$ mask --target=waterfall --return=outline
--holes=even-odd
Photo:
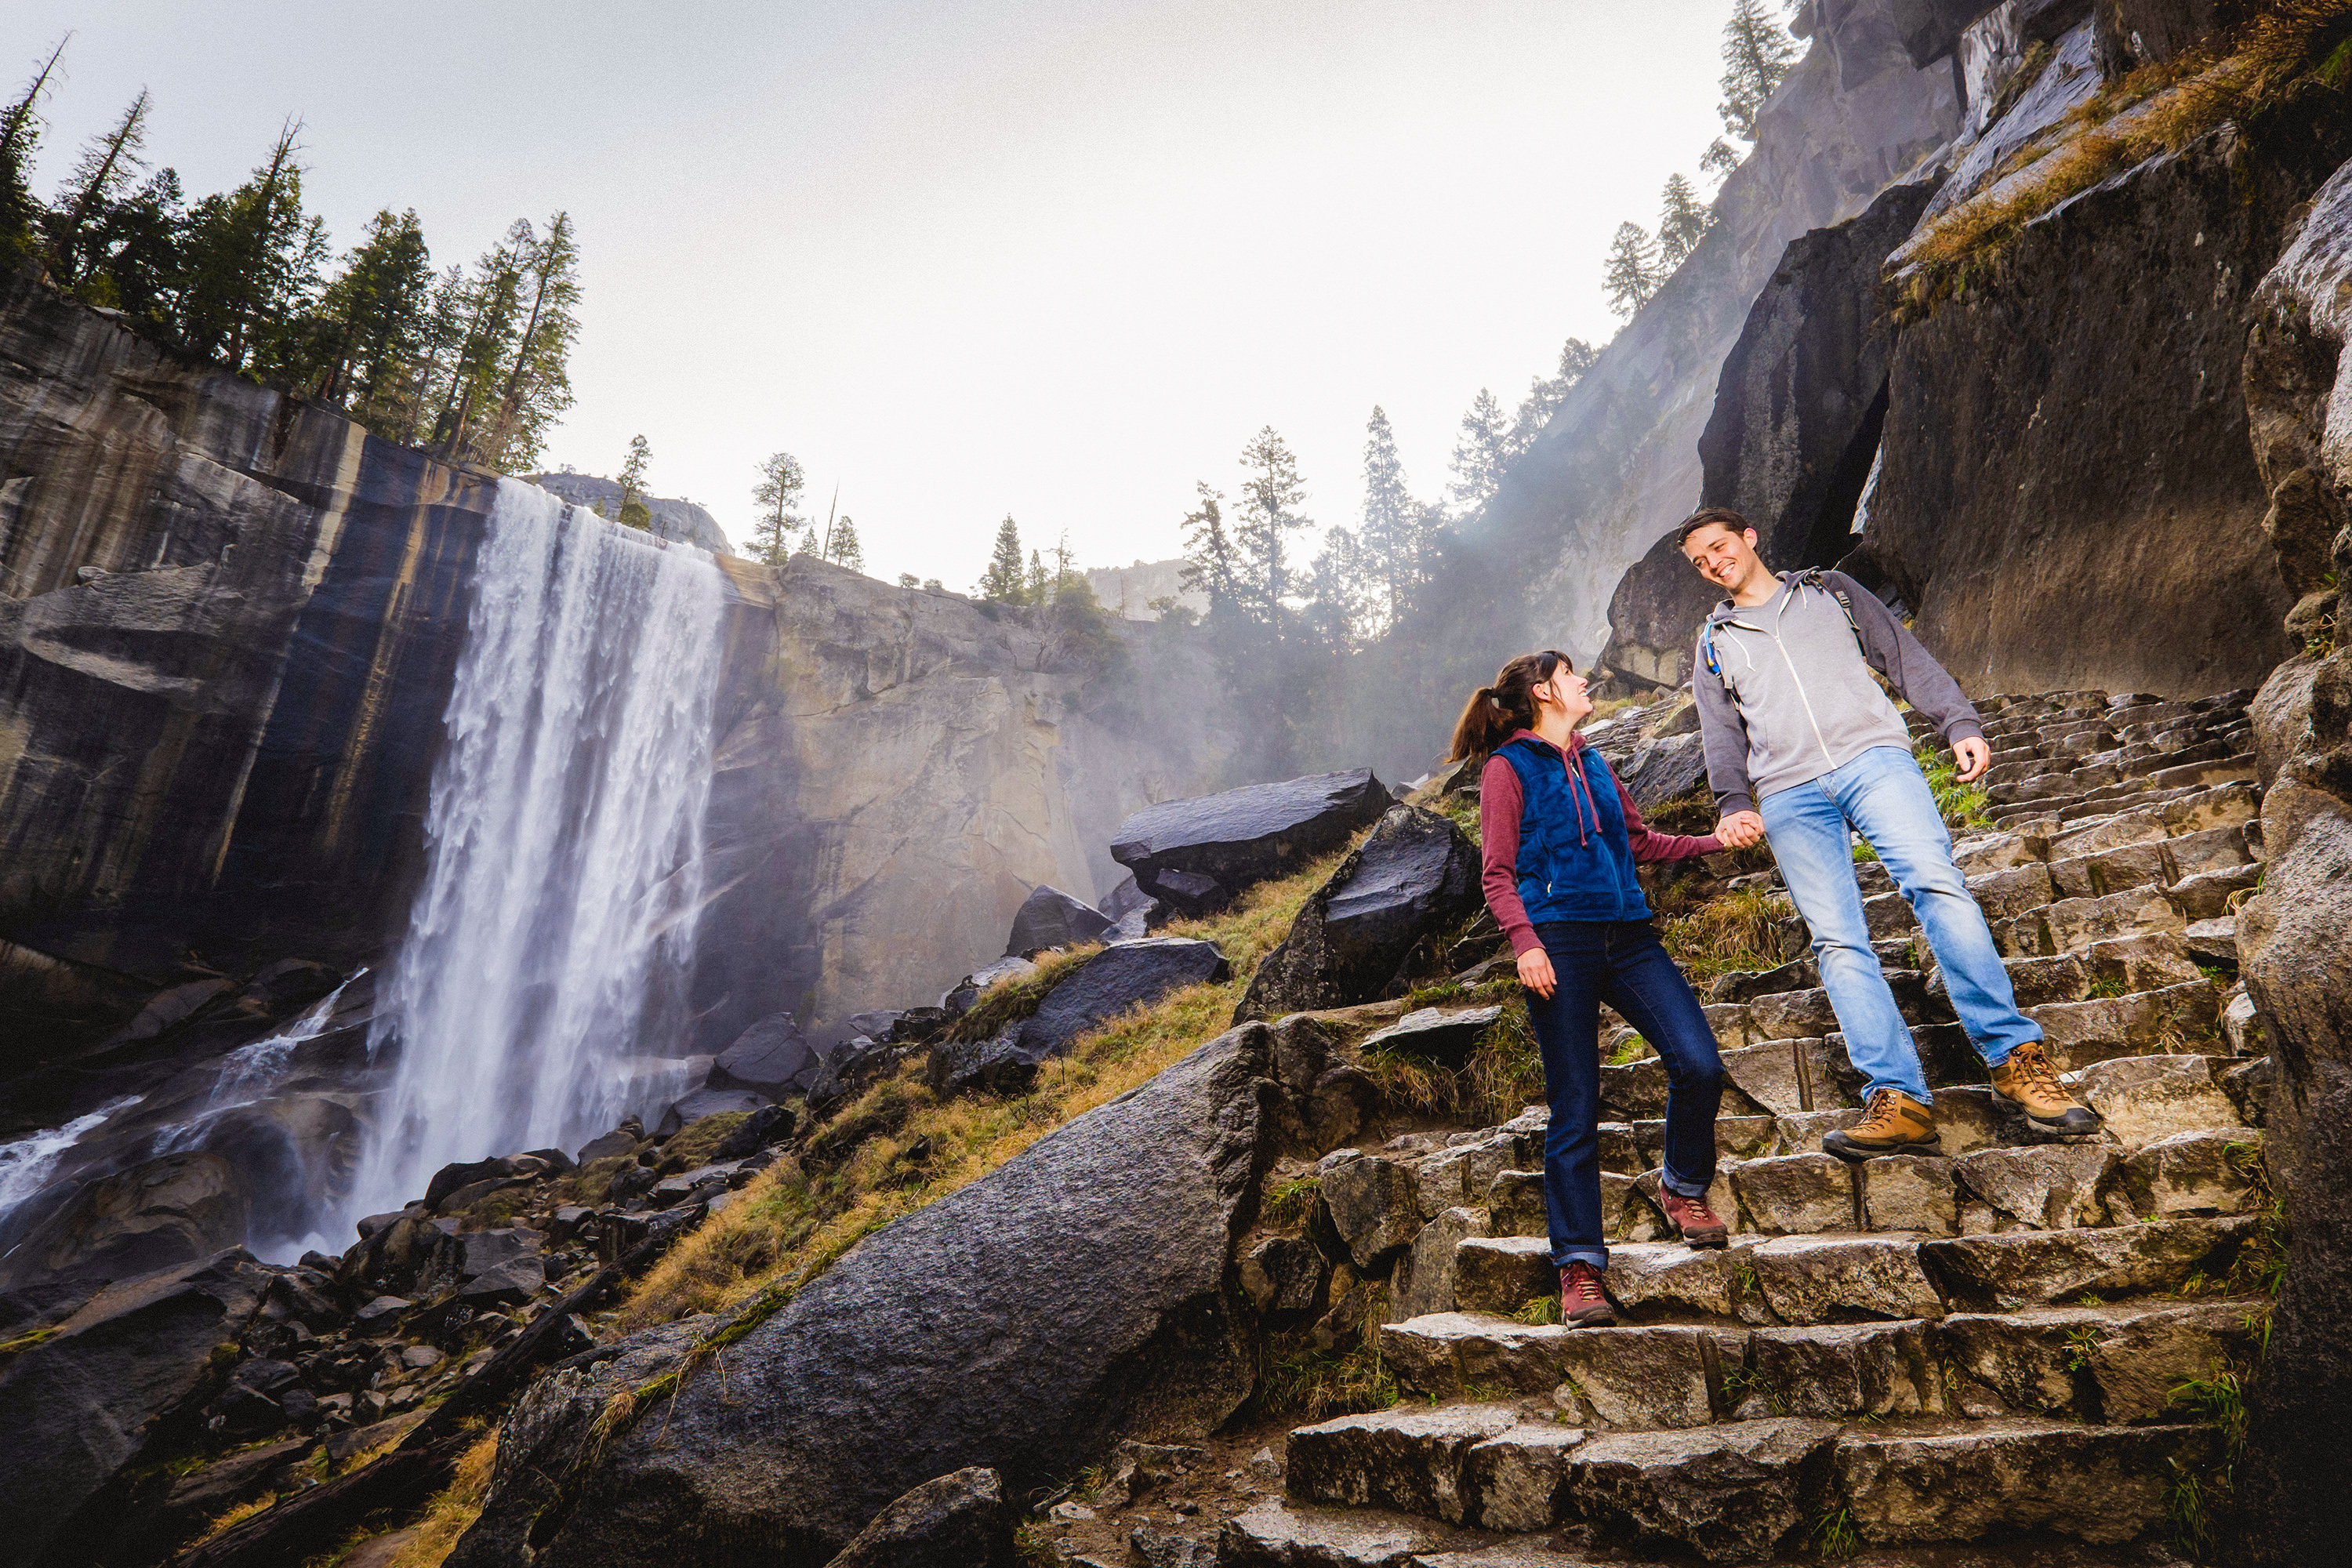
[[[550,1146],[570,1148],[614,1125],[639,1096],[683,1092],[686,994],[702,889],[703,820],[710,785],[725,597],[723,575],[706,553],[615,525],[529,485],[501,479],[476,570],[475,598],[446,716],[447,743],[432,782],[426,825],[427,868],[370,1032],[370,1054],[397,1053],[355,1183],[353,1217],[417,1198],[441,1164]],[[644,1058],[670,1058],[648,1083]]]

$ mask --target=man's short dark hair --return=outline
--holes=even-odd
[[[1749,530],[1754,526],[1741,514],[1727,508],[1711,507],[1696,511],[1680,525],[1676,538],[1677,551],[1684,547],[1692,534],[1706,527],[1720,524],[1737,535]]]

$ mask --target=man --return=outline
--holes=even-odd
[[[1912,1039],[1873,950],[1851,852],[1850,828],[1867,840],[1916,913],[1962,1025],[1989,1066],[1992,1089],[2042,1129],[2070,1135],[2097,1131],[2102,1121],[2063,1089],[2037,1025],[2022,1016],[1985,920],[1953,861],[1949,837],[1913,753],[1904,721],[1869,673],[1874,668],[1906,702],[1931,720],[1954,753],[1962,783],[1983,775],[1990,756],[1977,713],[1954,681],[1875,596],[1836,571],[1774,574],[1756,552],[1757,534],[1738,513],[1717,508],[1699,510],[1682,526],[1677,543],[1693,566],[1728,594],[1701,629],[1693,679],[1723,844],[1747,847],[1768,836],[1791,898],[1810,926],[1816,962],[1856,1069],[1867,1076],[1864,1117],[1856,1127],[1826,1134],[1822,1148],[1848,1161],[1937,1148],[1929,1090]]]

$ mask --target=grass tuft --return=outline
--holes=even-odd
[[[1779,967],[1779,924],[1795,911],[1784,896],[1748,889],[1728,893],[1665,923],[1662,940],[1669,953],[1683,963],[1693,980],[1712,979],[1733,971],[1762,971]]]

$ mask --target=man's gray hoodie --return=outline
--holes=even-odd
[[[1956,683],[1876,596],[1834,570],[1783,574],[1780,591],[1762,605],[1741,607],[1722,600],[1700,633],[1693,677],[1710,784],[1722,815],[1750,809],[1759,798],[1822,776],[1876,746],[1911,747],[1905,721],[1868,671],[1875,668],[1907,703],[1929,718],[1948,744],[1983,733],[1978,714]],[[1853,609],[1852,622],[1838,599],[1842,593]]]

